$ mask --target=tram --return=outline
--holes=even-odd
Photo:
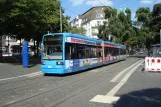
[[[120,61],[126,59],[125,50],[126,50],[126,46],[121,44],[117,44],[113,42],[104,41],[91,38],[77,34],[67,33],[51,33],[43,35],[41,48],[42,46],[41,65],[41,71],[45,74],[65,74],[73,72],[77,72],[91,68],[100,66]]]

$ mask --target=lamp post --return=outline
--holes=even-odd
[[[60,4],[60,32],[62,32],[62,11],[61,4],[61,0],[59,0]]]
[[[8,57],[9,55],[9,51],[10,53],[9,46],[10,46],[9,41],[9,34],[8,37]]]

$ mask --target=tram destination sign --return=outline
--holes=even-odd
[[[98,42],[91,41],[87,40],[80,39],[71,37],[67,37],[66,40],[66,42],[75,43],[82,44],[93,45],[102,46],[102,43]],[[115,48],[117,47],[111,44],[106,44],[103,46],[108,47]]]
[[[75,43],[82,44],[93,45],[97,45],[97,42],[86,40],[75,38],[71,37],[67,37],[66,42]]]

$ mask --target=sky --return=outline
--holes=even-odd
[[[120,9],[120,6],[122,9],[125,5],[125,7],[130,9],[132,13],[132,20],[136,20],[135,18],[135,14],[136,10],[140,7],[148,7],[152,10],[153,9],[153,5],[157,3],[161,3],[161,0],[59,0],[61,1],[61,5],[64,10],[65,8],[65,12],[64,15],[67,15],[71,17],[71,19],[69,21],[73,20],[78,14],[82,14],[87,11],[91,8],[97,6],[111,6],[113,8]]]

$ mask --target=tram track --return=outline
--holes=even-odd
[[[53,76],[55,77],[51,79],[49,76],[49,78],[45,77],[46,78],[42,77],[38,77],[30,78],[26,78],[25,80],[15,81],[16,85],[14,84],[13,83],[13,82],[8,83],[4,84],[0,84],[1,89],[0,87],[0,93],[3,92],[13,90],[20,88],[22,88],[37,84],[44,84],[46,82],[55,81],[53,80],[61,79],[60,76],[56,77],[58,76]],[[108,66],[102,66],[104,67],[100,67],[93,70],[105,69],[104,68]],[[7,85],[9,85],[5,87],[12,87],[7,89],[6,88],[2,86]],[[44,80],[40,80],[42,81],[36,80],[37,78],[40,79],[46,79]],[[89,71],[91,70],[87,71],[87,72],[91,72]],[[117,66],[119,65],[114,65]],[[99,72],[95,73],[96,74]],[[34,80],[36,81],[31,81]],[[34,83],[29,83],[32,82]],[[30,84],[25,84],[28,83]]]
[[[47,77],[47,80],[45,76],[45,78],[43,77],[37,77],[39,76],[32,78],[27,78],[23,80],[16,81],[7,83],[6,84],[4,83],[5,84],[0,84],[1,90],[0,88],[0,93],[3,92],[12,90],[17,89],[23,87],[23,88],[31,85],[40,84],[45,84],[43,83],[53,81],[61,78],[59,77],[61,76],[56,77],[58,76],[54,76],[54,79],[51,79],[49,76],[49,80]],[[103,68],[108,66],[104,66],[94,69],[95,70],[103,69]],[[5,87],[9,87],[8,86],[10,87],[12,88],[8,88],[6,91],[4,86],[4,88],[2,87],[5,85],[9,85]],[[40,80],[42,81],[36,80],[37,78],[40,79],[46,79],[44,80]],[[14,83],[18,84],[16,85],[12,83]],[[87,71],[87,72],[91,72],[89,71],[91,70]],[[34,80],[36,81],[31,81]],[[34,83],[29,83],[32,82]],[[25,84],[28,83],[30,84]]]
[[[58,90],[62,88],[63,89],[62,87],[70,87],[70,85],[75,84],[79,82],[87,80],[96,76],[96,77],[100,75],[102,75],[104,78],[99,81],[96,82],[89,86],[84,88],[83,91],[84,91],[101,82],[105,80],[106,80],[104,73],[107,73],[107,72],[103,71],[105,70],[108,71],[106,70],[110,70],[116,67],[128,65],[123,63],[123,65],[119,63],[117,63],[115,64],[110,66],[108,69],[106,68],[107,66],[99,68],[96,69],[98,70],[102,69],[101,70],[100,72],[93,73],[92,75],[88,75],[85,77],[82,77],[72,82],[67,83],[56,87],[55,89],[55,87],[48,90],[47,90],[40,92],[37,93],[29,96],[25,96],[19,97],[19,98],[15,100],[11,100],[11,102],[6,103],[5,102],[3,106],[8,106],[14,104],[16,104],[23,101],[37,97],[51,92],[54,91],[60,91]],[[82,90],[79,91],[75,93],[72,93],[72,95],[63,97],[64,98],[56,101],[55,101],[55,105],[57,105],[62,102],[82,92]],[[19,88],[21,88],[27,87],[31,85],[40,84],[38,85],[43,84],[45,83],[42,83],[42,81],[38,83],[32,84],[28,84],[26,87],[24,84],[24,87],[23,86],[15,88],[16,89],[5,90],[7,91],[11,91],[15,90]],[[130,64],[132,63],[135,62],[135,60],[130,63],[127,64]],[[113,71],[109,71],[108,73],[112,72],[114,71],[112,70]],[[53,81],[52,79],[47,82],[52,81]],[[89,73],[91,72],[89,71],[88,71]],[[54,105],[54,104],[50,104],[53,105]],[[83,76],[83,74],[81,75]],[[73,78],[75,78],[74,76]]]

